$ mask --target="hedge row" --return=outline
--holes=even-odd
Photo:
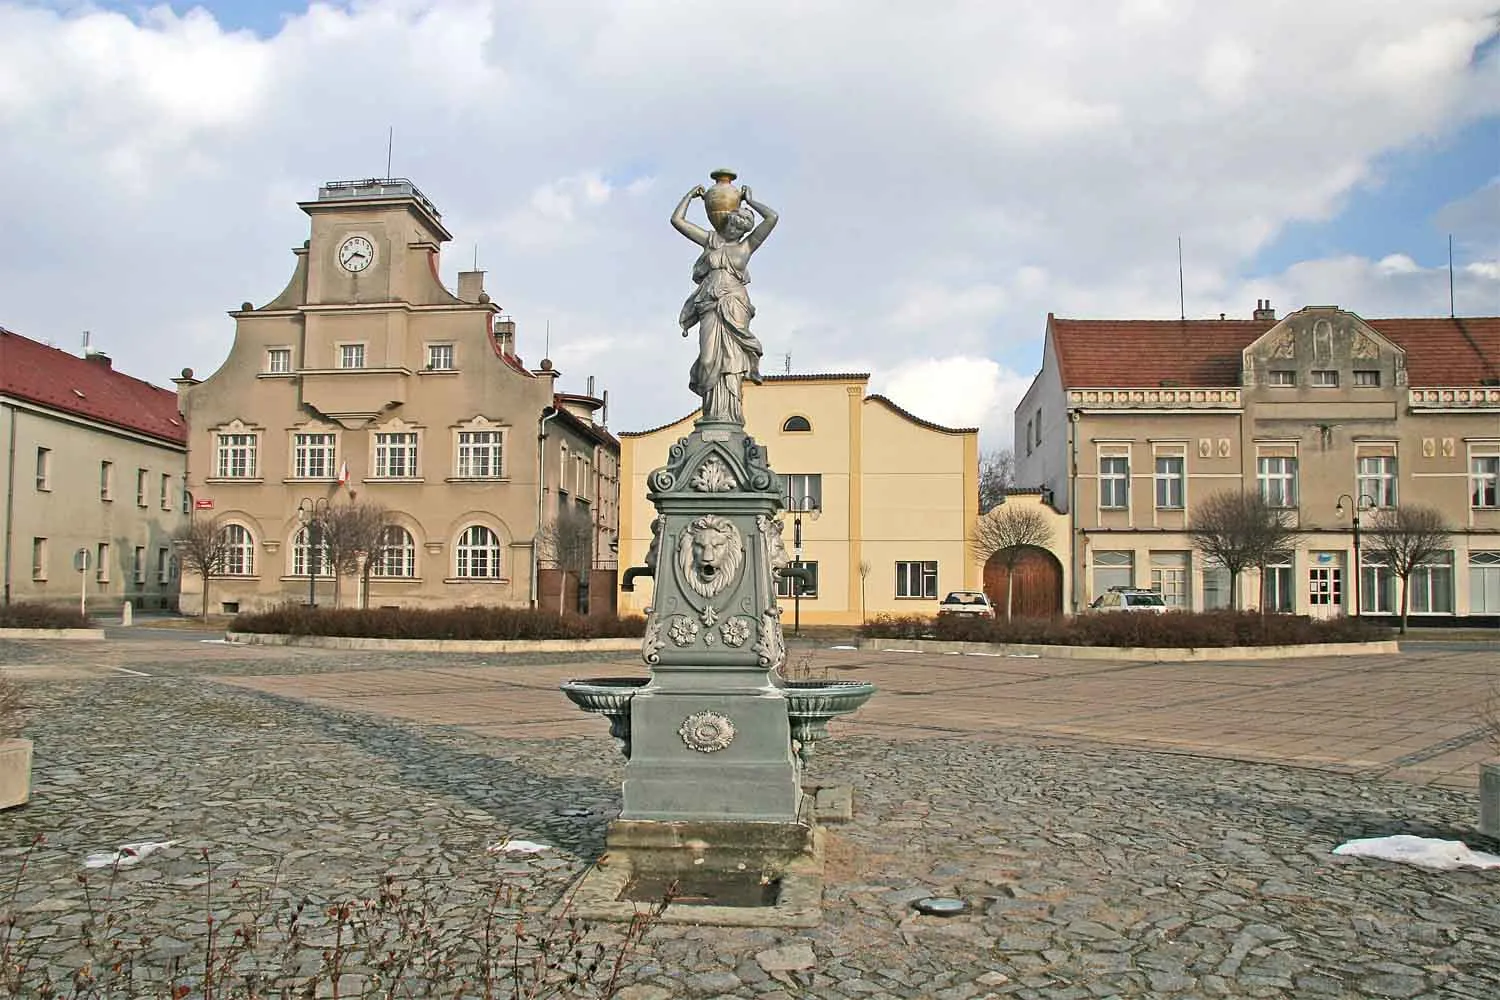
[[[866,637],[984,642],[988,643],[1165,648],[1257,646],[1374,641],[1389,638],[1390,628],[1354,617],[1314,620],[1307,617],[1246,611],[1084,614],[1070,618],[1043,618],[987,619],[880,615],[861,627]]]
[[[92,622],[76,609],[66,606],[24,602],[0,606],[0,628],[72,629],[94,627]]]
[[[482,606],[472,606],[432,609],[328,609],[289,604],[261,612],[240,614],[229,624],[230,631],[275,634],[408,639],[519,640],[576,639],[642,636],[645,620],[641,617],[587,617],[528,609]]]

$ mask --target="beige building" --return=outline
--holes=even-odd
[[[744,387],[745,429],[767,449],[771,467],[783,477],[787,508],[784,537],[794,559],[800,511],[801,560],[816,582],[794,602],[790,577],[779,580],[785,622],[855,623],[879,613],[933,614],[944,592],[978,586],[979,567],[968,555],[965,540],[978,511],[978,430],[947,428],[919,419],[882,396],[867,394],[868,374],[768,376],[763,384]],[[697,411],[667,425],[646,431],[621,433],[621,559],[624,566],[644,564],[654,510],[647,498],[646,477],[667,461],[669,447],[690,432]],[[651,603],[651,582],[641,579],[633,592],[621,594],[621,611],[643,611]]]
[[[595,568],[612,573],[618,508],[618,443],[596,418],[602,399],[554,391],[558,373],[547,360],[529,370],[517,354],[516,328],[483,289],[483,271],[461,272],[454,292],[438,280],[440,246],[451,238],[434,205],[408,180],[330,182],[300,206],[311,218],[311,238],[295,251],[294,273],[284,291],[259,308],[248,302],[235,312],[235,335],[225,364],[200,383],[186,371],[178,387],[191,430],[187,478],[196,517],[213,517],[231,540],[224,576],[210,583],[211,611],[249,610],[291,600],[332,604],[332,582],[302,523],[303,512],[359,501],[380,504],[392,512],[383,552],[372,567],[368,596],[355,577],[342,581],[342,603],[376,606],[528,605],[544,599],[536,571],[548,563],[535,544],[538,530],[566,508],[586,511],[596,527]],[[202,580],[184,580],[184,609],[201,607]],[[613,593],[612,581],[593,592]]]
[[[1259,303],[1252,320],[1137,321],[1049,319],[1041,371],[1016,411],[1016,474],[1019,485],[1040,487],[1069,518],[1071,543],[1058,552],[1074,569],[1064,608],[1075,611],[1112,586],[1155,587],[1175,607],[1199,609],[1230,605],[1227,573],[1195,552],[1185,531],[1196,502],[1221,490],[1253,490],[1287,511],[1297,529],[1297,543],[1279,563],[1240,579],[1241,604],[1322,617],[1344,614],[1389,615],[1399,611],[1400,584],[1364,550],[1356,563],[1352,515],[1361,506],[1366,527],[1372,510],[1411,502],[1440,508],[1452,528],[1451,548],[1412,578],[1411,613],[1439,620],[1500,620],[1500,318],[1371,319],[1331,306],[1310,306],[1278,320],[1268,303]]]
[[[171,538],[182,521],[187,432],[173,393],[113,370],[107,355],[88,351],[82,359],[0,328],[0,440],[5,446],[4,483],[3,602],[34,601],[78,607],[86,599],[88,612],[117,609],[128,600],[134,608],[163,609],[177,605],[178,577]],[[86,552],[87,565],[80,573],[76,558]]]

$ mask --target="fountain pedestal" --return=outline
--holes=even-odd
[[[668,464],[649,475],[647,495],[657,508],[654,553],[649,559],[656,584],[641,651],[654,679],[631,700],[632,750],[625,774],[619,837],[633,821],[798,824],[804,814],[797,762],[792,752],[786,701],[772,674],[784,658],[784,646],[774,589],[774,571],[786,562],[775,517],[782,505],[780,480],[769,468],[764,450],[737,424],[700,421],[692,433],[671,447]]]

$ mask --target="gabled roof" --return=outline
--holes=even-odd
[[[12,397],[155,438],[168,443],[186,446],[187,424],[179,412],[177,394],[113,370],[104,359],[84,359],[0,328],[0,393]]]
[[[1152,386],[1165,381],[1185,386],[1238,386],[1243,350],[1277,324],[1272,320],[1085,320],[1048,317],[1064,388]],[[1500,317],[1367,319],[1363,322],[1405,351],[1409,383],[1414,386],[1472,386],[1500,376]]]

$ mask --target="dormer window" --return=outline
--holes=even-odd
[[[799,415],[795,415],[787,418],[782,425],[782,432],[811,432],[811,427],[810,422],[806,417]]]

